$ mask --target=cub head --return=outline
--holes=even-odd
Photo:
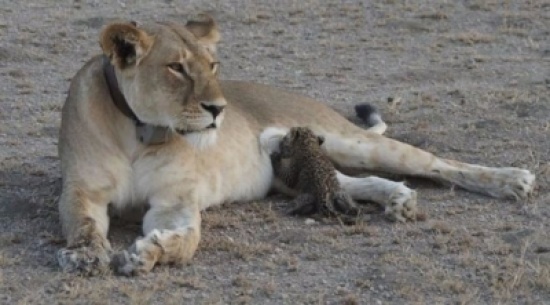
[[[215,139],[216,131],[222,124],[226,102],[219,85],[217,77],[219,64],[216,58],[215,48],[220,36],[214,20],[206,15],[201,15],[199,20],[190,21],[185,25],[170,23],[138,26],[133,23],[114,23],[106,26],[101,32],[100,42],[103,52],[110,60],[114,67],[119,86],[127,101],[129,106],[142,122],[153,125],[167,127],[181,135],[197,137],[198,135]]]
[[[315,135],[312,130],[306,127],[293,127],[283,138],[281,141],[280,146],[281,157],[290,157],[296,153],[308,148],[319,148],[324,142],[324,137]]]

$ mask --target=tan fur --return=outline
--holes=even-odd
[[[101,57],[92,58],[74,77],[63,111],[59,147],[63,178],[63,189],[59,204],[61,218],[68,246],[58,252],[57,258],[63,270],[96,275],[110,263],[110,248],[107,236],[109,221],[106,210],[110,203],[119,211],[131,206],[150,205],[143,224],[143,236],[126,252],[118,254],[113,262],[114,269],[123,274],[135,274],[149,271],[157,263],[184,263],[192,257],[200,240],[200,210],[224,202],[260,199],[266,195],[274,179],[269,156],[260,148],[259,137],[264,129],[277,128],[284,130],[294,126],[307,126],[327,139],[322,147],[331,160],[340,166],[362,169],[374,169],[408,175],[416,175],[454,183],[467,189],[498,197],[524,198],[532,189],[535,177],[526,170],[514,168],[489,168],[440,159],[429,153],[356,126],[322,103],[266,86],[236,81],[219,82],[212,68],[216,60],[213,47],[219,38],[216,25],[208,19],[190,24],[189,31],[185,26],[176,24],[156,24],[137,27],[130,24],[112,24],[103,29],[100,40],[105,55],[111,58],[120,87],[131,108],[141,120],[148,124],[165,126],[175,131],[164,145],[145,146],[137,140],[135,125],[113,105],[103,74]],[[410,217],[408,210],[416,206],[416,193],[401,183],[375,177],[355,178],[337,172],[337,177],[343,188],[355,199],[376,201],[386,206],[389,213],[402,221]],[[204,106],[226,107],[216,118]],[[179,72],[179,65],[185,69],[185,75]]]

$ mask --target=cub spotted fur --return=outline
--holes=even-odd
[[[295,127],[290,129],[289,133],[282,138],[278,152],[273,152],[271,156],[274,173],[286,186],[300,193],[291,203],[294,207],[289,210],[290,214],[308,215],[320,213],[326,216],[335,216],[341,213],[348,214],[357,214],[357,206],[350,196],[342,189],[337,179],[334,166],[321,150],[324,138],[316,135],[308,127]]]

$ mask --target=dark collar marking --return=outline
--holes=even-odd
[[[120,90],[116,77],[114,67],[107,56],[103,56],[103,71],[109,92],[114,104],[120,112],[133,121],[136,127],[136,138],[142,143],[146,145],[162,144],[168,141],[171,137],[172,133],[168,127],[155,126],[153,125],[143,123],[132,110],[129,106],[123,94]]]
[[[110,62],[109,58],[104,55],[103,58],[103,69],[104,75],[110,94],[115,105],[124,115],[134,121],[137,127],[145,124],[141,121],[139,119],[129,106],[124,96],[120,90],[116,77],[114,67]]]

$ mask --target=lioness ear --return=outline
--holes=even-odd
[[[318,136],[319,147],[320,146],[322,146],[325,141],[325,137],[323,136]]]
[[[217,25],[214,20],[210,15],[206,14],[199,14],[197,18],[187,21],[186,27],[197,39],[200,44],[213,54],[215,54],[216,50],[216,43],[220,40],[220,36]]]
[[[104,28],[100,35],[100,44],[104,54],[110,58],[112,64],[122,69],[128,66],[138,63],[141,58],[146,55],[153,43],[153,37],[150,36],[142,30],[137,28],[135,23],[113,23]]]

